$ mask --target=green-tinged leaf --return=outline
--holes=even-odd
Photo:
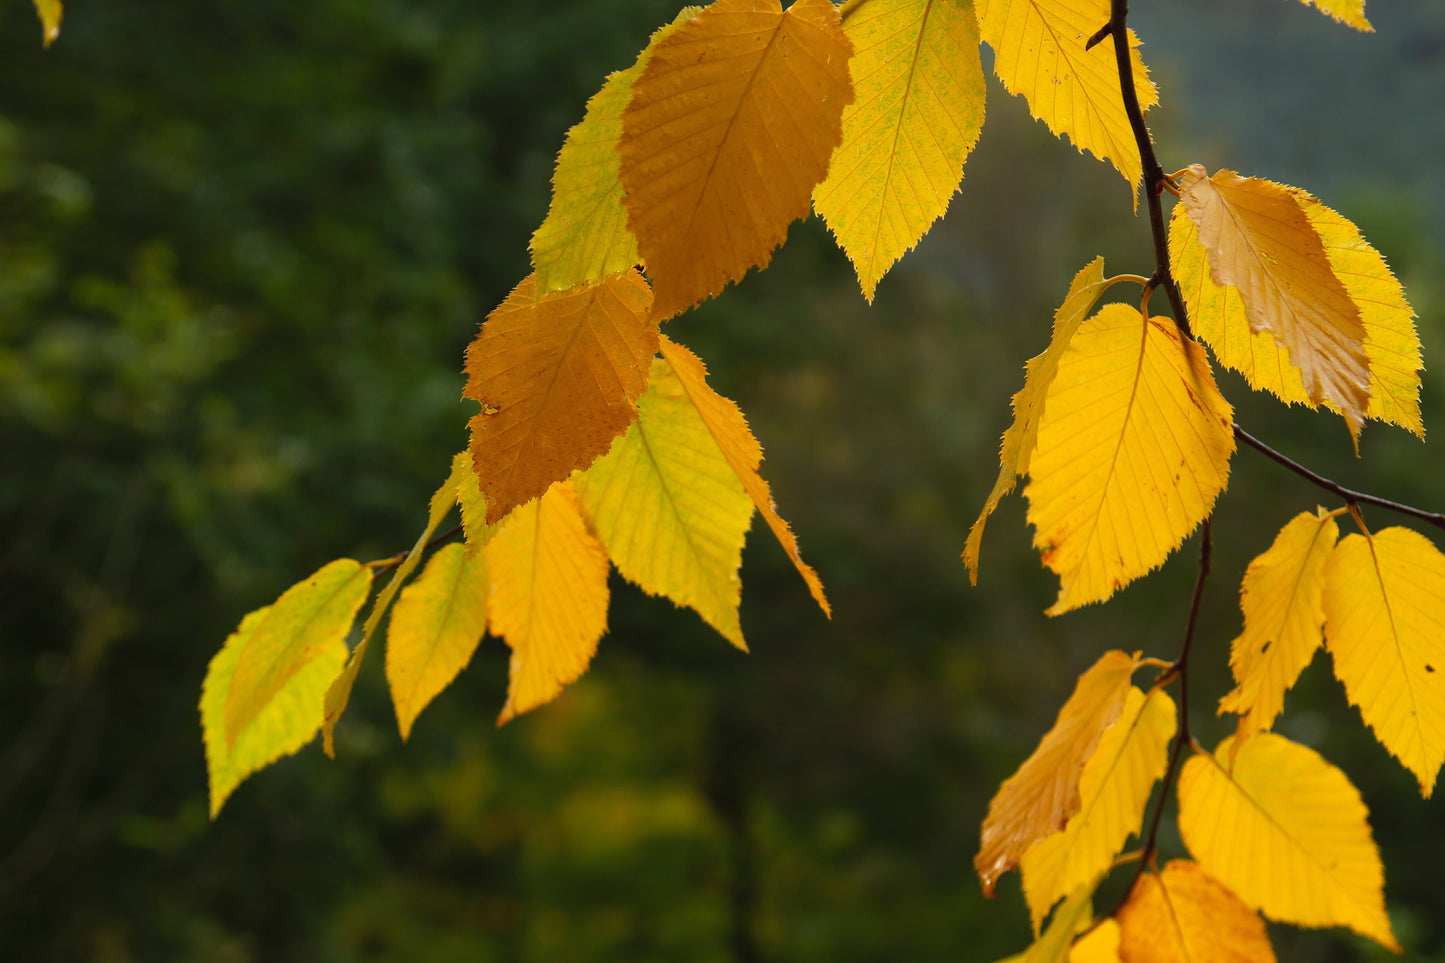
[[[984,119],[985,81],[979,54],[980,39],[971,0],[854,0],[842,9],[844,33],[855,49],[849,65],[857,99],[843,111],[841,144],[833,154],[827,178],[814,189],[813,203],[852,262],[867,300],[871,303],[879,278],[941,218],[959,185],[965,160],[977,140]]]
[[[274,607],[266,607],[248,614],[211,661],[203,684],[200,708],[210,788],[210,812],[213,819],[236,787],[249,775],[285,755],[293,754],[313,739],[322,724],[322,694],[348,655],[342,635],[333,636],[315,647],[310,659],[297,669],[234,740],[226,738],[226,709],[239,657],[254,639],[257,628],[268,618]]]
[[[667,360],[658,357],[653,363],[648,387],[639,400],[639,419],[587,471],[575,475],[572,480],[600,540],[621,574],[650,594],[666,596],[679,605],[691,607],[738,648],[746,649],[738,617],[741,552],[755,506]]]
[[[287,590],[255,624],[238,654],[226,693],[222,734],[228,746],[233,747],[245,729],[303,667],[322,651],[347,636],[357,612],[370,590],[371,570],[350,559],[338,559]]]
[[[1070,948],[1076,936],[1092,922],[1092,896],[1102,880],[1101,876],[1074,891],[1055,912],[1046,929],[1024,953],[1022,959],[1023,963],[1061,963],[1069,957]]]
[[[1052,339],[1048,348],[1027,363],[1025,384],[1012,398],[1014,421],[1002,437],[1000,453],[1000,472],[982,510],[970,530],[963,556],[972,583],[977,584],[979,554],[985,523],[1002,498],[1014,489],[1018,477],[1028,472],[1030,459],[1037,442],[1038,425],[1044,409],[1044,403],[1058,369],[1059,362],[1078,328],[1085,320],[1100,296],[1114,282],[1103,277],[1103,257],[1097,257],[1075,275],[1064,300],[1054,315]]]
[[[1224,740],[1213,755],[1198,754],[1185,763],[1178,782],[1179,829],[1188,848],[1206,872],[1268,918],[1307,927],[1346,926],[1398,952],[1385,908],[1383,867],[1369,827],[1367,808],[1345,774],[1308,748],[1270,732],[1262,732],[1236,746],[1234,736]]]
[[[1428,539],[1409,529],[1394,526],[1368,536],[1353,534],[1340,541],[1325,566],[1324,606],[1327,642],[1339,680],[1381,743],[1417,777],[1423,795],[1429,798],[1445,756],[1445,557]]]
[[[551,206],[545,220],[531,239],[532,260],[539,294],[562,290],[584,282],[597,283],[608,275],[628,270],[639,262],[636,240],[627,228],[620,174],[620,156],[617,149],[622,132],[622,115],[631,97],[634,82],[640,76],[655,46],[678,26],[699,12],[699,7],[685,7],[672,22],[654,32],[649,43],[632,67],[610,74],[601,89],[588,102],[584,119],[570,130],[556,160]]]
[[[328,757],[334,757],[334,728],[348,705],[350,694],[372,638],[396,594],[420,562],[426,546],[447,514],[457,502],[461,491],[474,480],[469,465],[470,456],[464,452],[454,457],[448,477],[430,498],[427,525],[412,548],[396,567],[391,578],[375,600],[364,626],[362,639],[353,651],[343,670],[335,679],[326,692],[324,701],[323,748]]]
[[[461,544],[453,543],[440,548],[432,557],[419,578],[402,590],[389,621],[386,656],[386,672],[403,740],[407,739],[415,719],[431,700],[451,683],[470,660],[485,631],[487,622],[488,575],[484,553],[473,555]]]
[[[1338,536],[1338,528],[1331,515],[1320,508],[1316,513],[1300,513],[1280,531],[1270,549],[1250,562],[1241,587],[1241,604],[1245,624],[1243,633],[1232,642],[1230,663],[1238,687],[1221,700],[1218,711],[1240,714],[1239,733],[1240,740],[1271,726],[1281,710],[1285,696],[1323,641],[1325,568]]]

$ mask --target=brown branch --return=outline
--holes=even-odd
[[[1235,438],[1320,488],[1336,495],[1350,505],[1370,505],[1408,516],[1445,530],[1445,514],[1430,512],[1405,504],[1347,488],[1309,469],[1256,438],[1236,424],[1233,429]]]
[[[388,558],[370,561],[365,566],[375,569],[379,572],[383,572],[401,565],[412,552],[404,551]],[[421,552],[424,553],[451,539],[463,531],[463,527],[460,523],[452,528],[434,537],[422,547]]]

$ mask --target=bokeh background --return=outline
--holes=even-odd
[[[677,0],[558,0],[545,6],[480,0],[74,0],[49,52],[28,0],[2,0],[0,36],[0,958],[31,961],[987,961],[1023,948],[1029,931],[1016,879],[986,902],[970,865],[988,798],[1046,730],[1078,672],[1111,647],[1175,654],[1192,583],[1195,546],[1106,606],[1047,620],[1054,584],[1031,551],[1020,499],[1009,500],[990,524],[980,587],[970,588],[957,554],[996,471],[996,446],[1026,359],[1047,344],[1050,316],[1074,271],[1100,253],[1113,271],[1149,272],[1148,229],[1114,171],[1053,138],[991,80],[988,123],[948,215],[865,303],[820,223],[799,223],[773,265],[667,329],[709,360],[717,388],[740,402],[769,454],[764,473],[836,605],[827,622],[768,533],[756,526],[745,554],[742,620],[753,654],[737,653],[692,615],[616,582],[610,629],[590,673],[555,703],[498,730],[508,650],[492,639],[401,745],[376,658],[365,668],[331,763],[314,746],[250,779],[211,823],[196,705],[206,664],[240,617],[332,557],[381,558],[410,545],[451,455],[465,444],[460,353],[482,319],[528,271],[527,240],[547,207],[552,156],[607,72],[628,65]],[[1133,19],[1164,101],[1149,117],[1167,170],[1195,161],[1304,186],[1356,221],[1401,276],[1417,310],[1427,359],[1445,357],[1444,5],[1371,1],[1376,35],[1358,35],[1292,0],[1137,0]],[[1363,792],[1384,852],[1392,917],[1410,959],[1445,959],[1445,814],[1365,731],[1320,657],[1290,698],[1282,728],[1346,769]],[[1244,564],[1318,494],[1247,451],[1218,510],[1216,578],[1209,585],[1198,654],[1194,731],[1213,741]],[[1445,508],[1445,449],[1375,425],[1355,461],[1340,419],[1289,410],[1220,375],[1244,425],[1342,481],[1435,509]],[[1271,927],[1284,959],[1344,961],[1381,955],[1350,934]],[[1426,425],[1441,424],[1444,363],[1424,375]]]

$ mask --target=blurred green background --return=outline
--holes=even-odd
[[[764,471],[837,609],[827,622],[768,533],[756,525],[745,556],[742,619],[753,653],[741,656],[692,615],[616,582],[610,630],[590,673],[552,705],[497,730],[508,650],[492,639],[401,746],[376,658],[366,667],[331,763],[314,746],[249,780],[210,823],[196,704],[205,666],[240,617],[331,558],[378,558],[409,546],[452,453],[465,444],[460,353],[483,317],[528,270],[527,239],[546,211],[552,156],[607,71],[624,67],[677,5],[651,0],[518,4],[479,0],[71,1],[60,40],[46,52],[28,0],[2,0],[0,10],[0,956],[9,961],[989,961],[1025,946],[1029,928],[1015,879],[985,902],[970,865],[988,798],[1045,731],[1079,671],[1115,646],[1172,659],[1180,640],[1196,548],[1105,606],[1047,620],[1055,584],[1037,563],[1017,497],[990,524],[980,588],[970,589],[957,553],[996,470],[995,449],[1026,359],[1046,346],[1051,313],[1078,267],[1103,253],[1112,271],[1149,272],[1147,225],[1115,172],[1058,141],[993,83],[987,124],[948,216],[884,282],[871,309],[819,223],[798,224],[772,267],[667,328],[709,360],[717,388],[740,402],[769,454]],[[1165,167],[1229,167],[1308,188],[1358,223],[1407,284],[1428,358],[1445,357],[1445,194],[1438,182],[1445,141],[1445,5],[1371,1],[1376,35],[1358,35],[1292,0],[1136,0],[1134,18],[1164,104],[1149,116]],[[1372,809],[1396,929],[1412,958],[1445,959],[1445,817],[1361,726],[1320,657],[1290,699],[1282,728],[1348,770]],[[1244,564],[1318,494],[1247,451],[1218,510],[1216,567],[1201,628],[1193,727],[1212,742]],[[1445,450],[1372,426],[1356,462],[1340,419],[1289,410],[1220,375],[1243,425],[1342,481],[1438,510],[1445,507]],[[1354,960],[1378,954],[1348,934],[1271,927],[1286,960]],[[1424,377],[1426,425],[1440,424],[1442,378]]]

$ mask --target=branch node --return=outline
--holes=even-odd
[[[1113,24],[1112,21],[1105,24],[1088,39],[1085,45],[1085,50],[1088,51],[1108,37],[1113,32]]]

